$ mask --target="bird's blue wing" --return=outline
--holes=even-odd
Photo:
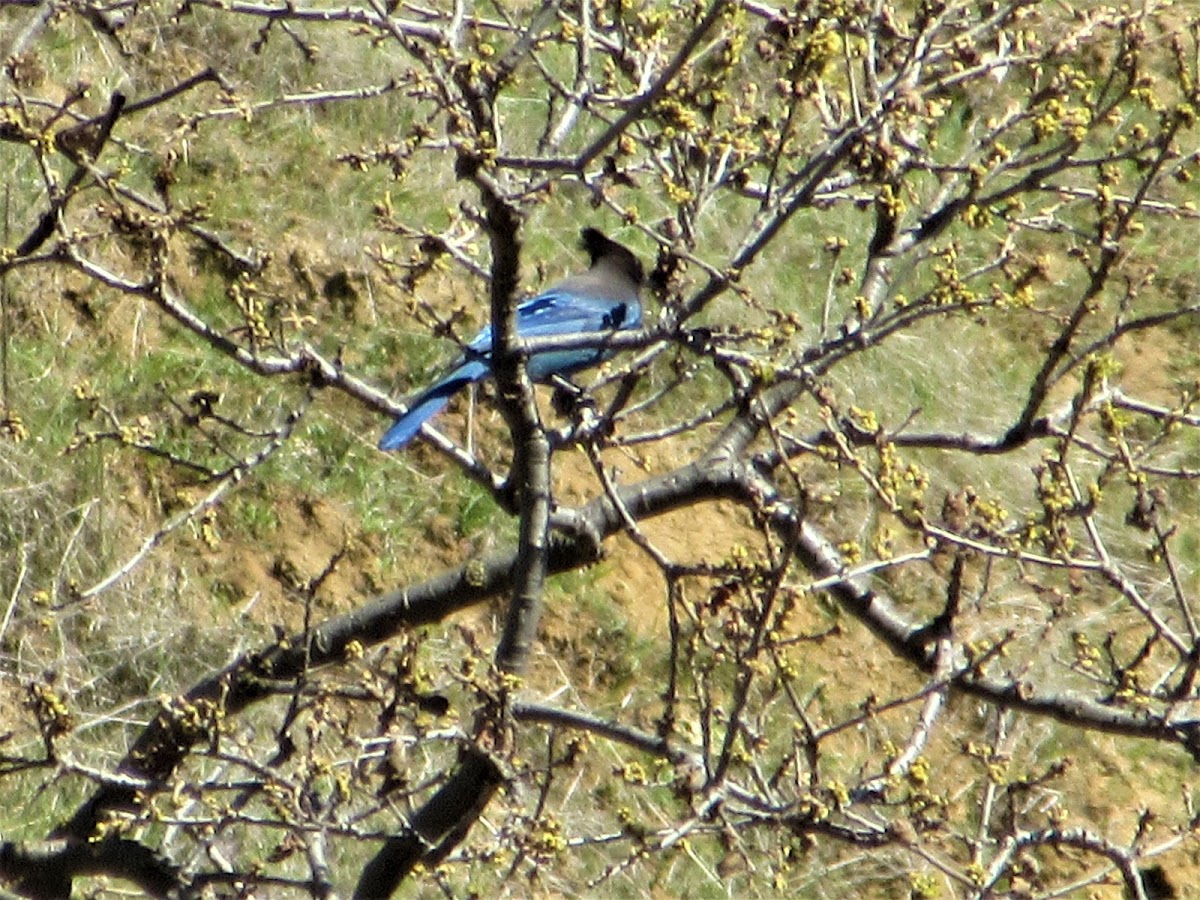
[[[635,300],[620,300],[604,299],[562,289],[551,289],[520,304],[516,312],[518,334],[522,337],[540,337],[606,331],[637,327],[641,320],[640,304]],[[467,345],[470,349],[483,354],[490,352],[492,344],[492,327],[490,323]]]
[[[564,288],[553,288],[520,304],[516,311],[518,335],[524,338],[579,334],[639,327],[641,320],[641,308],[636,299],[622,300],[607,299]],[[489,323],[467,344],[466,357],[454,370],[412,400],[407,411],[397,419],[380,441],[380,448],[386,451],[399,449],[413,439],[423,424],[443,409],[452,396],[468,384],[481,380],[491,374],[492,328]],[[529,372],[534,379],[543,379],[555,374],[569,374],[597,363],[610,354],[600,348],[578,348],[573,350],[549,351],[537,354],[529,361]]]

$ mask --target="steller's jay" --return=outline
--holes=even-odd
[[[581,245],[591,258],[589,271],[570,277],[520,304],[516,311],[516,326],[519,337],[566,336],[641,327],[639,290],[645,278],[641,263],[629,249],[605,236],[601,231],[591,227],[581,230]],[[492,374],[493,329],[489,323],[466,347],[463,357],[449,373],[411,400],[407,411],[400,416],[379,442],[380,449],[387,451],[402,448],[416,435],[422,425],[439,412],[457,391]],[[601,346],[536,352],[529,359],[526,367],[531,378],[542,382],[556,375],[569,375],[603,361],[613,353]]]

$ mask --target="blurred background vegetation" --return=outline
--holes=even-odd
[[[389,592],[514,543],[519,527],[495,487],[509,461],[507,430],[485,388],[469,422],[463,402],[435,423],[468,457],[430,440],[390,457],[374,448],[397,399],[424,385],[488,316],[489,242],[464,160],[482,164],[522,216],[522,289],[530,293],[583,266],[577,229],[594,224],[631,246],[658,274],[649,314],[632,403],[613,437],[557,448],[553,497],[565,509],[605,496],[591,458],[623,485],[683,469],[781,383],[803,384],[748,451],[801,513],[914,624],[950,617],[956,663],[930,674],[824,590],[836,580],[800,566],[753,502],[695,502],[607,541],[604,558],[554,579],[521,696],[597,716],[698,751],[707,773],[585,727],[523,723],[505,761],[506,788],[455,852],[418,872],[407,895],[844,896],[1159,896],[1196,880],[1195,749],[1198,441],[1196,35],[1189,4],[915,3],[719,4],[357,4],[77,0],[0,6],[0,168],[4,183],[0,517],[0,834],[14,844],[43,841],[119,766],[147,722],[203,677]],[[101,829],[154,847],[213,895],[320,896],[351,891],[365,862],[440,782],[497,685],[484,677],[506,606],[504,597],[364,646],[212,730],[179,772]],[[1063,703],[1042,717],[948,687],[984,658],[1011,688]],[[1070,718],[1072,691],[1128,717],[1119,729]],[[489,87],[493,132],[472,118],[470,87]],[[81,896],[117,895],[129,882],[103,875],[80,883]],[[570,426],[542,403],[549,426]]]

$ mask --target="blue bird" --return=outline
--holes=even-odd
[[[581,246],[590,256],[591,264],[588,271],[568,278],[520,304],[516,311],[516,326],[519,337],[568,336],[641,327],[639,291],[646,277],[638,258],[627,248],[591,227],[581,230]],[[402,449],[418,432],[423,424],[443,409],[452,396],[465,387],[491,375],[493,330],[489,323],[467,346],[463,356],[451,371],[409,402],[407,411],[400,416],[379,442],[381,451]],[[538,352],[529,357],[527,368],[531,379],[544,382],[556,375],[569,375],[596,364],[611,356],[613,352],[600,346]]]

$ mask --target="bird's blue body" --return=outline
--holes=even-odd
[[[523,338],[566,336],[641,327],[640,287],[644,279],[640,263],[630,251],[592,228],[583,229],[583,245],[593,259],[589,271],[573,276],[520,304],[516,311],[517,334]],[[491,375],[493,329],[489,323],[467,346],[463,359],[449,373],[411,400],[407,411],[400,416],[379,442],[383,451],[399,449],[413,439],[423,424],[443,409],[455,393],[467,386]],[[527,369],[531,379],[543,381],[557,375],[569,375],[597,364],[612,354],[602,346],[537,352],[528,359]]]

